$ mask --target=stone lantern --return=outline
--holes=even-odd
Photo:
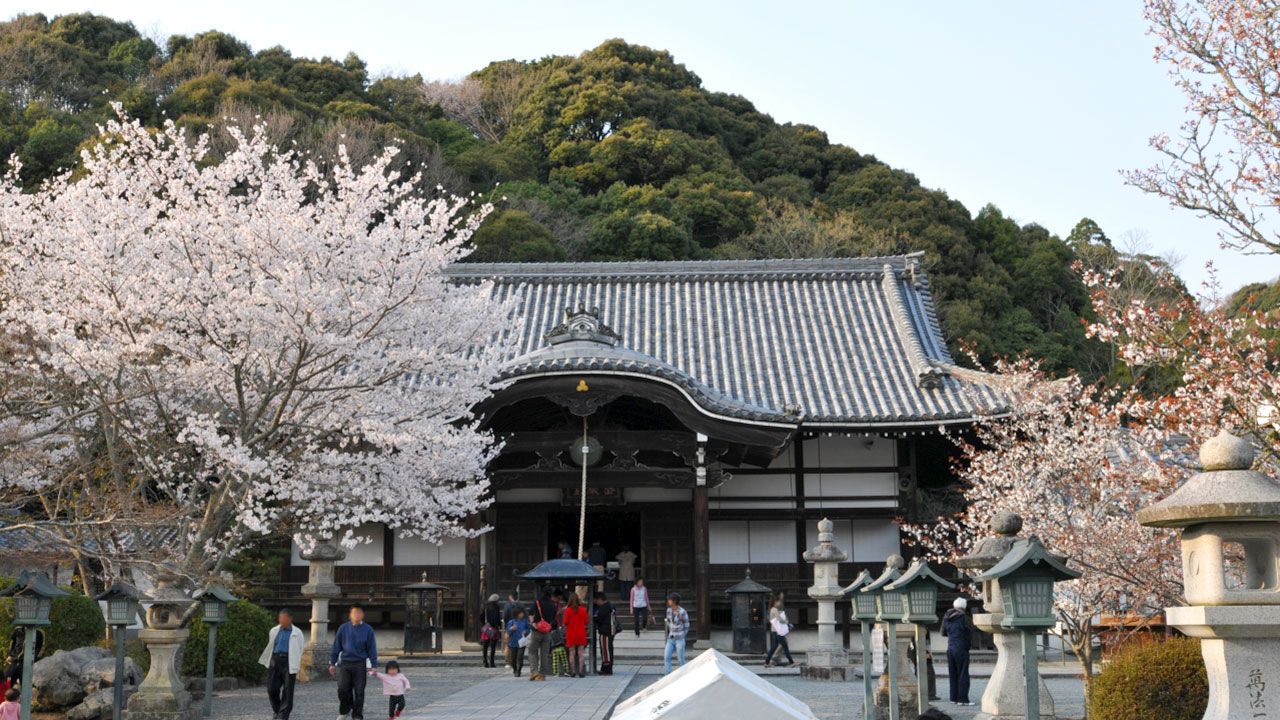
[[[1066,566],[1063,559],[1050,553],[1036,536],[1015,541],[1009,552],[995,566],[975,577],[976,581],[997,584],[1005,613],[1001,624],[1004,628],[1021,632],[1024,688],[1026,703],[1024,716],[1029,720],[1040,718],[1039,690],[1041,679],[1038,670],[1038,652],[1035,641],[1037,632],[1056,625],[1054,586],[1056,582],[1078,578],[1082,574]]]
[[[150,657],[149,672],[127,703],[126,720],[188,720],[191,699],[180,672],[178,656],[191,631],[183,627],[183,620],[193,601],[180,589],[178,575],[163,570],[157,578],[150,605],[146,612],[146,628],[139,632],[139,637],[147,647]]]
[[[864,570],[844,590],[844,594],[851,600],[853,617],[859,621],[862,649],[863,675],[863,698],[864,718],[870,718],[873,713],[874,700],[872,642],[871,633],[877,615],[875,594],[867,594],[859,591],[873,581],[870,571]]]
[[[328,635],[330,607],[331,600],[341,597],[341,590],[334,580],[335,563],[347,557],[345,551],[330,539],[319,542],[313,547],[300,553],[300,557],[308,562],[308,582],[301,587],[301,595],[311,600],[311,632],[303,654],[299,679],[303,681],[321,681],[331,678],[327,671],[332,640]]]
[[[1200,455],[1203,471],[1189,479],[1169,497],[1138,512],[1138,521],[1149,527],[1180,528],[1185,592],[1190,606],[1166,608],[1167,621],[1186,634],[1200,639],[1210,687],[1210,701],[1204,720],[1229,720],[1280,715],[1280,483],[1251,469],[1257,452],[1247,441],[1224,432],[1203,444]]]
[[[32,676],[38,628],[51,625],[50,616],[53,599],[70,595],[54,584],[45,573],[25,571],[15,584],[0,592],[0,596],[12,597],[14,601],[14,612],[13,625],[23,628],[23,662],[20,693],[20,720],[29,720],[31,711]]]
[[[902,620],[915,626],[917,685],[917,709],[919,714],[924,714],[928,708],[927,651],[927,626],[938,621],[937,611],[938,593],[940,588],[954,589],[955,585],[938,576],[924,559],[917,558],[902,576],[885,586],[885,592],[900,592],[904,599]]]
[[[771,589],[753,580],[749,567],[744,580],[728,588],[725,592],[730,598],[733,644],[733,652],[738,653],[765,653],[768,634],[766,623],[768,601]]]
[[[980,702],[980,711],[975,720],[1011,720],[1026,716],[1026,695],[1021,663],[1021,632],[1003,627],[1004,611],[998,584],[993,579],[980,583],[985,612],[973,614],[974,625],[979,629],[992,635],[997,654],[996,661]],[[972,575],[978,575],[996,565],[1010,550],[1023,526],[1023,519],[1018,515],[1005,510],[994,514],[990,522],[990,528],[994,534],[977,542],[969,554],[956,560],[956,566]],[[1042,718],[1054,718],[1056,710],[1052,696],[1042,678],[1038,680],[1039,711]]]
[[[898,630],[909,630],[910,626],[901,624],[904,613],[902,590],[886,590],[887,586],[902,576],[903,559],[897,554],[887,557],[885,569],[880,576],[860,590],[860,594],[875,598],[876,604],[875,620],[886,625],[888,638],[886,666],[875,695],[875,715],[877,719],[900,720],[904,713],[911,713],[916,704],[917,685],[908,658],[909,633]]]
[[[814,583],[808,590],[808,596],[818,602],[818,642],[807,651],[805,664],[801,668],[801,676],[814,679],[846,680],[848,672],[848,656],[846,650],[836,636],[835,603],[844,598],[844,589],[838,582],[839,563],[848,559],[846,553],[834,544],[834,523],[825,518],[818,522],[818,544],[804,553],[803,558],[814,565]]]

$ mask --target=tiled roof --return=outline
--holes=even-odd
[[[964,422],[999,411],[1005,405],[999,391],[981,382],[981,374],[956,371],[939,329],[926,276],[914,256],[836,259],[595,263],[457,264],[448,271],[461,281],[493,280],[497,297],[516,301],[516,351],[507,367],[506,377],[563,372],[634,372],[678,384],[706,411],[758,422],[800,421],[803,425],[874,429]],[[550,346],[546,335],[564,321],[566,308],[598,308],[601,321],[619,335],[616,343],[572,343]]]

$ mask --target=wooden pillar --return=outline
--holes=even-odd
[[[481,592],[481,541],[479,537],[472,537],[465,540],[464,577],[463,581],[464,589],[463,597],[464,609],[464,641],[469,642],[479,642],[479,611],[482,603]],[[466,519],[464,525],[467,530],[475,530],[481,528],[481,519],[478,514],[471,514]]]
[[[698,639],[706,642],[710,647],[710,589],[709,566],[709,508],[707,487],[700,486],[693,489],[693,530],[695,602],[697,611],[696,624],[696,634]]]

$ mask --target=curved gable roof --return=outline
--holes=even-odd
[[[967,422],[1005,406],[999,391],[978,381],[980,374],[956,372],[939,328],[927,279],[914,256],[836,259],[593,263],[457,264],[447,271],[460,281],[492,280],[496,297],[516,302],[516,352],[504,376],[517,377],[557,367],[565,371],[618,370],[624,364],[642,365],[667,380],[695,390],[722,410],[751,421],[767,416],[798,418],[805,425],[871,429]],[[562,323],[567,308],[598,308],[601,321],[618,334],[616,348],[597,343],[571,343],[548,347],[547,336]],[[564,345],[583,345],[580,353]]]

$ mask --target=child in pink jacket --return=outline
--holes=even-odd
[[[20,691],[16,688],[9,688],[4,695],[4,702],[0,702],[0,720],[19,720],[20,716]]]
[[[386,665],[386,673],[370,670],[370,674],[374,675],[382,682],[383,694],[389,698],[389,720],[394,720],[400,717],[405,708],[405,693],[412,688],[407,677],[401,673],[398,663],[390,660]]]

